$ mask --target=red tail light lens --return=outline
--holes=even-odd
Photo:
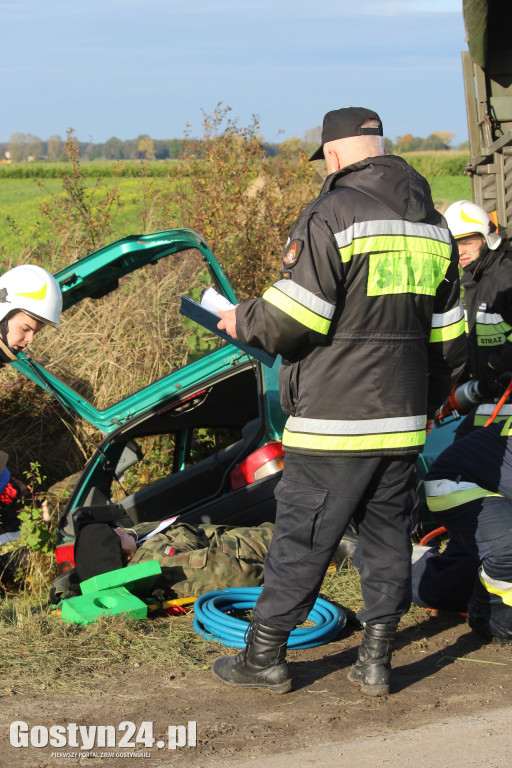
[[[55,557],[59,572],[60,574],[70,570],[75,567],[74,554],[74,543],[70,543],[68,544],[57,545],[55,552]]]
[[[276,473],[282,471],[283,465],[284,450],[280,441],[273,441],[266,444],[251,454],[239,465],[231,472],[230,479],[232,491],[253,483],[258,480]]]

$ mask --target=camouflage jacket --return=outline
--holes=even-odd
[[[233,527],[218,525],[207,525],[193,526],[183,523],[179,523],[141,543],[129,564],[132,565],[149,560],[158,560],[162,568],[162,575],[157,586],[162,587],[168,597],[197,596],[206,592],[227,587],[247,587],[260,586],[263,581],[263,562],[273,534],[274,525],[270,523],[251,527]],[[132,528],[139,539],[156,528],[157,523],[142,523]]]

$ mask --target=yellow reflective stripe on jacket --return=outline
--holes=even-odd
[[[496,403],[488,403],[479,405],[475,413],[473,421],[474,426],[484,426],[496,407]],[[506,421],[512,414],[512,405],[505,404],[501,408],[494,420],[496,422]]]
[[[512,328],[509,324],[505,322],[500,314],[496,313],[490,313],[483,311],[478,311],[476,315],[476,320],[475,329],[478,346],[500,346],[505,343]]]
[[[499,596],[504,604],[512,607],[512,583],[494,579],[488,576],[482,566],[479,571],[479,578],[486,591],[492,594]]]
[[[465,323],[463,318],[459,322],[450,326],[443,328],[432,329],[429,340],[431,343],[449,341],[465,334]]]
[[[262,298],[299,322],[308,328],[324,335],[328,333],[330,325],[330,320],[319,315],[313,312],[291,297],[276,288],[272,286],[264,293]]]
[[[336,306],[334,303],[329,302],[313,293],[291,279],[282,279],[274,283],[273,287],[279,290],[285,294],[316,314],[329,320],[333,317]]]
[[[429,342],[442,342],[454,339],[464,334],[465,330],[464,312],[460,303],[457,307],[445,313],[433,314],[432,321],[432,327]]]
[[[510,418],[507,418],[501,430],[500,435],[501,436],[509,437],[512,436],[512,417],[508,417]]]
[[[335,451],[369,451],[389,449],[404,449],[420,447],[425,443],[426,435],[425,430],[408,433],[389,433],[378,435],[343,436],[329,435],[318,435],[290,432],[284,428],[282,442],[284,448],[300,448],[310,450]]]
[[[283,433],[283,446],[291,448],[300,448],[312,450],[335,451],[368,451],[388,449],[406,449],[424,445],[426,416],[415,416],[369,420],[338,420],[312,419],[301,417],[289,417]]]
[[[451,252],[451,248],[450,244],[425,238],[420,236],[400,235],[375,235],[358,239],[354,241],[352,248],[353,255],[364,253],[379,251],[403,251],[408,253],[421,255],[426,254],[439,256],[446,260],[450,260]]]
[[[492,492],[482,488],[474,483],[464,482],[457,482],[444,479],[439,480],[431,480],[424,483],[428,509],[433,512],[440,512],[449,510],[474,500],[489,497],[502,497],[501,494]]]
[[[335,234],[342,263],[351,262],[352,256],[373,251],[404,251],[410,253],[422,253],[430,255],[437,255],[449,261],[451,254],[451,242],[448,230],[431,224],[410,222],[401,220],[375,220],[355,223],[343,231]]]

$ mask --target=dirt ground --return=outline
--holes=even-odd
[[[380,737],[427,724],[444,723],[449,719],[507,708],[512,700],[512,647],[485,643],[468,628],[461,616],[423,611],[414,625],[400,629],[393,661],[392,695],[378,699],[367,698],[345,678],[360,641],[361,631],[348,625],[340,639],[323,647],[288,653],[295,690],[282,696],[255,690],[239,690],[217,684],[208,668],[202,671],[164,669],[157,675],[136,664],[113,666],[110,675],[99,680],[94,694],[68,694],[22,693],[3,689],[1,698],[0,765],[27,768],[102,764],[145,767],[178,765],[211,768],[254,761],[254,766],[268,756],[349,741],[363,737]],[[12,747],[9,740],[9,726],[16,720],[24,721],[33,732],[36,745],[42,731],[56,725],[67,728],[69,722],[84,726],[114,725],[118,741],[116,748],[93,748],[88,751],[70,747],[40,746]],[[119,726],[125,720],[136,725],[133,741],[143,721],[152,721],[155,738],[162,746],[118,747],[127,726]],[[185,730],[177,731],[178,748],[170,751],[168,726],[187,726],[189,739],[193,736],[192,720],[196,722],[196,746],[178,746]]]

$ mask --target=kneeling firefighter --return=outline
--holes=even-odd
[[[446,548],[441,554],[433,547],[412,565],[413,603],[424,606],[467,613],[469,625],[490,640],[512,641],[512,416],[505,421],[479,428],[453,443],[438,456],[426,476],[425,485],[428,506],[436,522],[446,528],[450,538]]]

